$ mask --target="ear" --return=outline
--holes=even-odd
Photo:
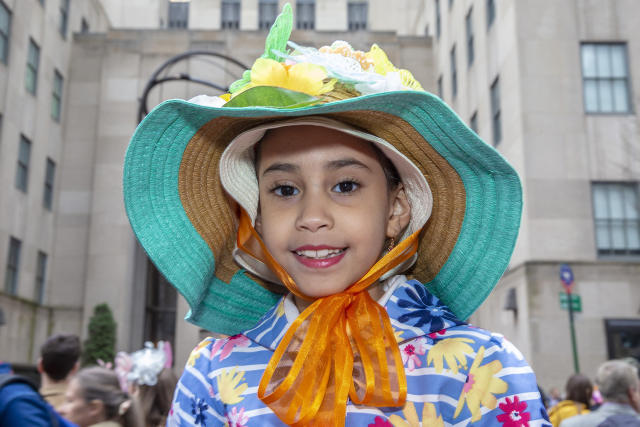
[[[258,233],[260,235],[262,235],[262,229],[261,216],[259,211],[256,216],[254,228]]]
[[[37,365],[37,369],[40,374],[43,374],[44,372],[43,364],[42,359],[42,357],[41,356],[38,360]]]
[[[80,362],[81,361],[77,360],[70,372],[69,373],[67,377],[69,378],[75,375],[75,373],[79,370],[80,366]]]
[[[397,238],[410,222],[411,214],[411,207],[408,201],[403,185],[399,184],[397,188],[392,191],[390,195],[389,212],[386,234],[387,238]]]
[[[95,399],[87,403],[87,409],[92,419],[103,419],[106,417],[104,405],[104,402],[98,399]]]

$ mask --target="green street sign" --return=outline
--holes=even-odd
[[[572,310],[575,312],[582,312],[581,299],[579,295],[575,294],[571,294],[571,298]],[[560,307],[564,310],[568,310],[568,295],[564,292],[560,292],[559,295]]]

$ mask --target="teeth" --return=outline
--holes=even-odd
[[[322,249],[320,250],[308,250],[296,251],[297,255],[306,257],[307,258],[319,259],[323,259],[331,257],[343,252],[343,249]]]

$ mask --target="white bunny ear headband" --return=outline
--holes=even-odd
[[[121,388],[126,391],[128,388],[128,383],[135,383],[139,385],[145,385],[152,386],[157,383],[158,377],[163,368],[170,368],[172,365],[172,352],[170,343],[166,341],[159,341],[156,347],[152,342],[145,342],[145,347],[142,349],[129,354],[125,352],[120,352],[116,355],[115,362],[115,370],[118,376]]]

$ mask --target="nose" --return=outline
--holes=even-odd
[[[324,228],[331,229],[334,224],[333,217],[331,213],[330,200],[318,193],[308,192],[301,199],[299,203],[299,210],[296,222],[296,228],[299,230],[304,230],[312,232],[316,232]]]

